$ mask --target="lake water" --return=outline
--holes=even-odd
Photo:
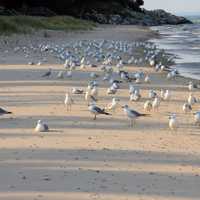
[[[166,26],[152,27],[153,30],[157,30],[161,34],[161,38],[152,40],[159,48],[164,49],[169,53],[176,55],[176,59],[175,60],[176,64],[171,67],[177,68],[181,75],[195,79],[196,79],[200,80],[200,23],[196,23],[192,24],[188,24],[175,26]]]

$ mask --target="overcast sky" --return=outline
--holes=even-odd
[[[167,10],[171,12],[199,12],[200,14],[200,0],[144,0],[145,4],[145,6],[144,7],[148,9],[163,9]]]

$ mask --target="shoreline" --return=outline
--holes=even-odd
[[[199,75],[200,71],[198,69],[200,62],[198,55],[199,53],[199,43],[198,38],[193,31],[191,31],[194,26],[196,31],[199,30],[199,25],[197,22],[197,24],[177,26],[159,26],[156,28],[152,27],[151,29],[153,30],[157,30],[160,34],[160,38],[158,38],[150,40],[152,42],[160,49],[164,49],[166,53],[168,53],[174,55],[175,59],[175,64],[170,68],[174,69],[177,69],[181,75],[181,76],[195,80],[196,82],[200,80]]]

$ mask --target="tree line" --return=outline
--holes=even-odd
[[[121,6],[131,8],[131,9],[139,11],[141,6],[145,3],[144,2],[143,0],[95,0],[95,3],[94,0],[0,0],[0,6],[10,9],[21,9],[24,7],[45,7],[57,13],[58,14],[66,14],[70,13],[70,11],[71,7],[74,11],[74,9],[78,11],[82,9],[84,6],[84,8],[88,8],[92,2],[94,6],[94,4],[100,2],[106,4],[112,2],[120,4]]]

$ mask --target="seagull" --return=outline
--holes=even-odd
[[[131,124],[130,122],[131,128],[135,123],[135,121],[137,118],[146,116],[149,114],[142,114],[134,110],[130,109],[128,105],[123,106],[122,107],[124,110],[124,112],[130,120]]]
[[[72,76],[72,71],[70,70],[66,72],[66,76],[67,78],[71,78]]]
[[[153,98],[157,97],[157,94],[154,90],[150,90],[149,93],[149,98],[151,99],[155,99]]]
[[[132,82],[130,81],[135,80],[135,77],[134,79],[130,77],[128,72],[124,71],[119,71],[120,77],[121,79],[126,81],[127,82]]]
[[[176,77],[179,73],[178,72],[175,68],[174,70],[173,70],[167,74],[167,79],[169,80]]]
[[[137,89],[135,86],[131,84],[130,86],[129,84],[129,93],[130,95],[136,93],[140,94],[140,90],[138,86]]]
[[[192,110],[192,106],[188,103],[184,103],[182,108],[185,113],[191,112]]]
[[[200,111],[199,111],[195,113],[194,112],[194,117],[195,125],[200,125]]]
[[[105,112],[105,109],[102,109],[97,106],[93,104],[91,104],[91,106],[90,104],[88,108],[91,113],[94,114],[94,120],[96,120],[96,116],[100,114],[108,115],[112,115],[109,113]]]
[[[43,122],[41,121],[43,120],[38,120],[37,124],[35,128],[35,131],[38,132],[48,132],[49,130],[49,129],[48,125]]]
[[[169,128],[174,131],[177,130],[177,129],[179,125],[175,114],[172,114],[169,118]]]
[[[163,64],[160,68],[161,71],[163,72],[166,68]]]
[[[149,64],[150,64],[151,67],[154,67],[155,65],[155,60],[150,60]]]
[[[119,104],[120,100],[116,98],[113,98],[111,103],[106,106],[105,109],[105,110],[109,110],[115,112],[118,106],[121,106]]]
[[[0,115],[8,114],[12,114],[12,112],[7,111],[1,108],[0,109]]]
[[[52,73],[52,69],[50,67],[46,73],[41,76],[43,77],[50,77]]]
[[[194,94],[190,94],[188,98],[188,102],[191,106],[192,105],[196,103],[197,103],[197,99],[192,95]]]
[[[191,81],[190,80],[188,87],[189,91],[195,91],[193,90],[198,89],[198,86]]]
[[[137,89],[135,92],[130,95],[130,101],[139,101],[141,97],[140,93],[138,91],[137,93]]]
[[[152,109],[152,102],[148,100],[144,103],[144,110],[150,112]]]
[[[90,92],[91,96],[93,96],[96,100],[98,96],[98,90],[97,86],[94,86],[91,90]]]
[[[171,94],[169,90],[166,90],[163,95],[163,100],[167,100],[166,101],[170,100]]]
[[[90,78],[95,79],[99,77],[99,75],[94,72],[91,72],[90,74]]]
[[[72,89],[72,94],[83,94],[84,92],[84,90],[83,89],[73,88]]]
[[[159,97],[156,97],[152,103],[153,110],[157,110],[157,112],[160,105],[160,101]]]
[[[144,80],[145,83],[150,83],[150,76],[148,75],[147,74]]]
[[[74,102],[74,101],[71,96],[70,93],[67,92],[65,98],[64,104],[67,106],[67,110],[71,110],[71,107]]]
[[[109,95],[113,95],[117,93],[117,89],[112,86],[108,88],[107,91],[108,96]]]
[[[160,94],[162,101],[164,99],[165,91],[164,89],[161,89]]]
[[[97,100],[97,99],[91,95],[90,90],[88,90],[87,92],[86,90],[85,97],[86,102],[87,100],[88,106],[91,101],[93,104],[98,101]]]
[[[58,80],[59,79],[63,79],[64,77],[64,71],[59,71],[57,75]]]

